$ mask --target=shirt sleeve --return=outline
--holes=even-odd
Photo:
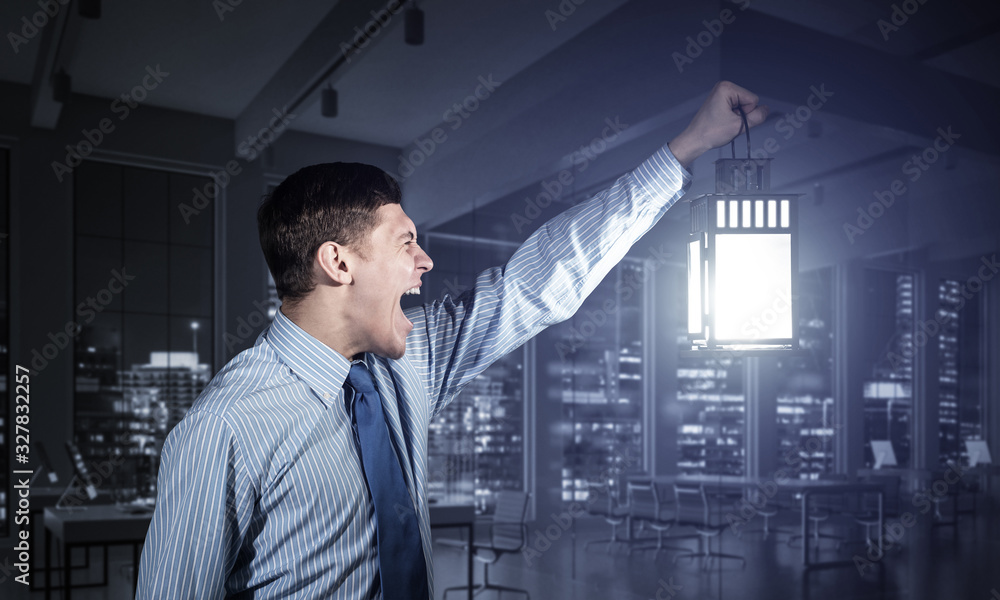
[[[435,414],[468,383],[499,358],[513,350],[546,327],[572,317],[588,295],[639,238],[655,224],[690,184],[691,174],[679,164],[666,145],[631,172],[627,173],[594,197],[566,211],[541,226],[515,252],[505,266],[488,269],[478,275],[473,287],[456,298],[448,297],[406,312],[414,324],[406,352],[417,365],[425,366],[426,385],[432,410]]]
[[[136,599],[156,600],[164,598],[200,600],[225,598],[225,581],[235,562],[240,545],[240,527],[236,508],[242,479],[241,456],[233,430],[221,417],[209,413],[197,412],[190,414],[173,429],[164,444],[158,478],[158,489],[156,507],[141,556]]]

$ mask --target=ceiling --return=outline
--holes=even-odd
[[[621,171],[681,129],[720,74],[758,90],[773,110],[755,143],[778,131],[778,120],[808,99],[809,83],[830,85],[836,94],[812,122],[783,145],[777,181],[809,190],[822,181],[826,198],[867,196],[893,181],[887,174],[934,139],[936,127],[958,122],[966,135],[944,167],[928,171],[909,211],[957,184],[996,190],[999,119],[986,109],[1000,93],[1000,8],[988,1],[751,0],[677,3],[648,0],[512,0],[472,3],[455,0],[425,0],[418,3],[426,15],[425,44],[411,47],[403,42],[402,14],[378,26],[371,12],[381,10],[385,0],[253,2],[237,0],[177,0],[167,3],[103,0],[101,19],[91,21],[63,8],[58,18],[40,18],[39,0],[8,0],[0,5],[0,17],[10,45],[0,66],[0,80],[37,87],[48,85],[45,75],[63,67],[72,77],[72,92],[111,99],[139,84],[148,66],[159,65],[170,77],[148,97],[148,105],[229,119],[236,123],[234,144],[267,120],[275,107],[288,107],[296,116],[289,127],[295,131],[389,147],[406,156],[436,128],[446,127],[449,109],[466,98],[485,80],[501,82],[500,88],[456,129],[447,126],[449,141],[405,184],[415,222],[432,227],[491,204],[502,222],[523,199],[537,193],[538,181],[570,164],[574,150],[594,138],[606,118],[618,117],[631,125],[576,187],[582,189]],[[736,18],[683,73],[674,59],[726,9]],[[861,200],[850,200],[803,216],[824,223],[831,238],[843,234],[835,224],[850,217]],[[334,120],[320,116],[317,89],[329,82],[339,91],[339,114]],[[12,39],[32,17],[45,24],[38,33],[19,42]],[[710,167],[698,168],[694,191],[710,191]],[[345,50],[361,28],[375,35],[355,52]],[[904,237],[913,238],[921,228],[912,224]]]

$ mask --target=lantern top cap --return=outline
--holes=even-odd
[[[771,158],[752,158],[732,159],[721,158],[715,161],[716,171],[716,193],[762,192],[770,190],[770,172]]]

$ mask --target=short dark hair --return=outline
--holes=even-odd
[[[257,217],[260,242],[265,259],[275,282],[278,295],[282,300],[299,300],[314,289],[313,268],[314,256],[321,245],[329,240],[351,248],[365,256],[370,233],[378,224],[377,211],[382,205],[401,203],[401,191],[395,179],[380,168],[364,164],[339,162],[313,165],[301,169],[288,177],[264,199],[259,208]]]

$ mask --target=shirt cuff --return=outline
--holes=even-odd
[[[690,185],[692,181],[692,174],[679,163],[666,143],[660,149],[637,167],[633,172],[633,176],[640,187],[652,198],[663,204],[676,200]]]

